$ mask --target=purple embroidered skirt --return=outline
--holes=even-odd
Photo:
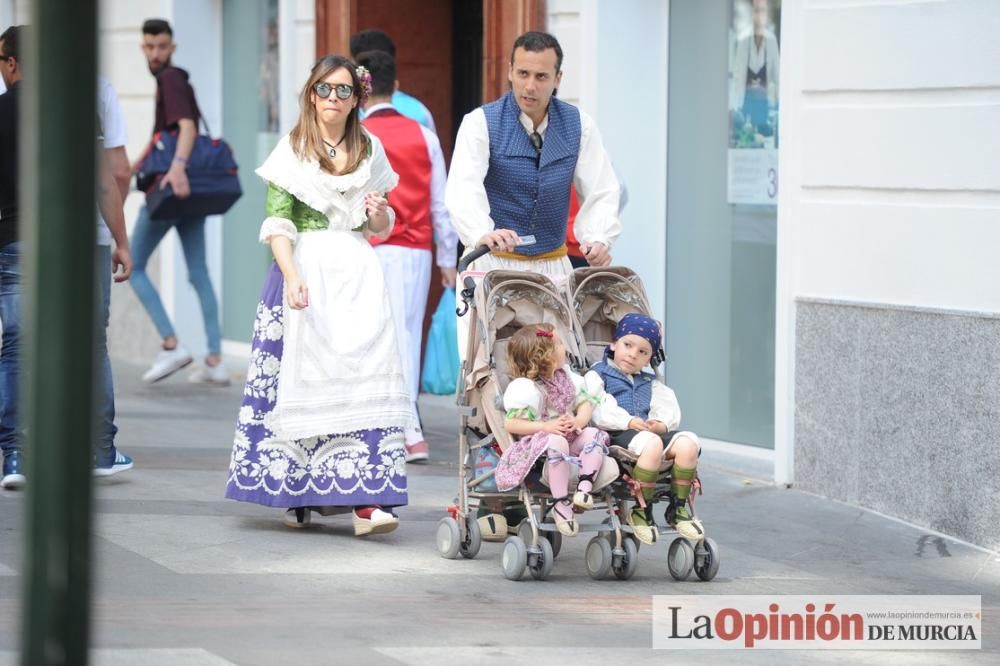
[[[248,375],[238,419],[225,496],[231,499],[284,508],[312,506],[357,506],[368,505],[399,506],[407,504],[406,467],[402,431],[398,428],[374,428],[352,432],[326,434],[299,440],[281,440],[271,429],[283,348],[283,277],[277,265],[272,265],[258,305]]]

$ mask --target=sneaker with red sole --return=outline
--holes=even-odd
[[[404,444],[405,454],[405,461],[408,463],[425,463],[429,461],[429,447],[425,441],[421,440],[410,444]]]

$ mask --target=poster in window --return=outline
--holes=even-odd
[[[779,47],[781,0],[733,0],[733,17],[729,38],[729,139],[727,181],[727,197],[730,204],[753,204],[776,205],[778,189],[778,143],[780,51]]]

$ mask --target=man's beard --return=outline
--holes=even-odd
[[[166,60],[155,69],[152,62],[148,62],[148,68],[152,75],[156,75],[165,68],[171,65],[170,57],[166,59]]]

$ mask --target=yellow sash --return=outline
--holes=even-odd
[[[525,261],[544,260],[555,259],[567,256],[568,252],[567,246],[564,244],[559,247],[551,251],[541,254],[530,256],[511,252],[499,251],[493,251],[493,256],[506,259]]]

